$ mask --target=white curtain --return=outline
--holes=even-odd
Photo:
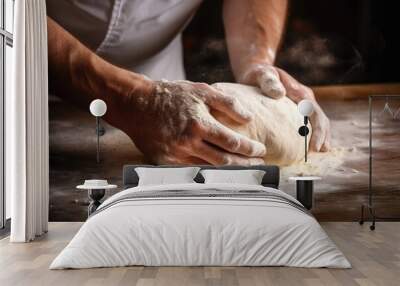
[[[14,92],[6,100],[6,169],[6,186],[11,189],[11,233],[10,242],[28,242],[47,231],[48,225],[49,182],[48,175],[48,85],[47,58],[47,26],[45,0],[16,0],[15,5],[15,15],[14,50],[15,63],[13,76]]]

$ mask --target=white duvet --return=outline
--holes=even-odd
[[[276,266],[349,268],[350,264],[313,217],[294,205],[299,203],[288,195],[278,190],[261,186],[229,184],[178,184],[180,185],[147,186],[131,188],[112,196],[101,205],[97,213],[87,220],[72,240],[51,264],[50,269],[108,267],[134,265],[157,266]],[[241,196],[213,197],[178,196],[154,198],[122,199],[138,192],[164,192],[173,190],[207,193],[209,189],[218,192],[261,191],[268,193],[272,199],[267,199]]]

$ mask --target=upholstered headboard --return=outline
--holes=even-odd
[[[279,186],[280,173],[279,172],[279,167],[271,165],[240,166],[223,166],[201,165],[195,165],[203,169],[213,169],[230,170],[251,169],[264,170],[266,173],[263,178],[262,183],[263,186],[275,188],[277,189]],[[149,165],[124,165],[123,170],[123,185],[124,189],[137,186],[138,184],[139,178],[135,170],[136,167],[146,167],[151,168],[153,167],[162,168],[169,167],[167,168],[178,167],[184,167],[186,166],[164,165],[159,166]],[[199,183],[203,183],[204,179],[200,173],[195,177],[195,181]]]

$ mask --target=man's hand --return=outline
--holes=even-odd
[[[262,159],[266,151],[264,145],[241,135],[222,125],[211,116],[209,109],[217,110],[226,114],[239,123],[244,123],[252,119],[249,111],[244,110],[237,100],[229,95],[224,94],[205,84],[184,81],[170,82],[159,81],[155,82],[143,76],[120,68],[104,60],[88,49],[80,42],[51,19],[48,17],[49,58],[50,78],[51,88],[62,98],[73,102],[87,110],[90,101],[96,98],[103,99],[107,104],[108,111],[103,118],[108,122],[127,133],[141,151],[151,160],[157,162],[185,164],[211,163],[216,165],[227,164],[237,164],[244,165],[265,163]]]
[[[312,134],[310,144],[310,150],[318,152],[326,152],[330,150],[331,146],[331,141],[330,122],[328,118],[322,109],[317,102],[314,95],[313,91],[308,87],[300,83],[285,71],[281,69],[276,68],[279,74],[280,79],[284,87],[285,87],[287,96],[295,102],[297,103],[304,99],[310,99],[314,104],[314,113],[310,116],[310,120],[312,127]]]
[[[275,67],[271,65],[265,64],[255,64],[250,67],[245,73],[239,81],[243,83],[260,87],[261,91],[267,96],[276,99],[280,98],[286,95],[286,90],[282,83],[280,79],[279,73]]]
[[[310,120],[313,130],[310,145],[310,150],[318,152],[320,151],[324,152],[329,151],[331,138],[330,133],[330,124],[329,120],[317,102],[312,90],[306,86],[303,85],[283,70],[268,64],[256,64],[249,68],[241,81],[251,85],[259,86],[262,91],[265,95],[275,99],[286,95],[296,103],[297,103],[304,99],[310,99],[314,104],[314,113],[311,115]]]
[[[227,44],[233,72],[237,81],[249,85],[259,86],[265,95],[274,98],[279,98],[286,95],[296,103],[304,99],[311,99],[314,103],[315,111],[310,119],[313,128],[313,132],[310,145],[310,149],[314,151],[327,151],[330,147],[330,128],[328,119],[316,101],[311,89],[301,84],[283,70],[277,68],[273,65],[282,36],[284,29],[287,12],[288,0],[282,0],[278,1],[272,0],[224,0],[224,20]]]
[[[135,94],[128,94],[119,98],[123,100],[118,106],[118,120],[111,119],[114,125],[125,131],[132,139],[140,150],[149,158],[157,163],[190,164],[210,163],[215,165],[234,164],[246,165],[253,164],[263,164],[261,157],[265,155],[266,150],[264,145],[235,132],[216,121],[208,110],[213,109],[223,112],[239,123],[244,123],[251,120],[251,114],[241,106],[235,98],[220,92],[207,84],[184,81],[159,81],[153,83],[153,87],[150,93],[142,93],[139,97]]]

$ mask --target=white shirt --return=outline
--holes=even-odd
[[[173,80],[185,78],[181,37],[181,33],[194,14],[202,0],[61,0],[47,0],[47,9],[48,15],[78,39],[102,57],[112,63],[135,72],[144,74],[155,80],[166,79]]]

